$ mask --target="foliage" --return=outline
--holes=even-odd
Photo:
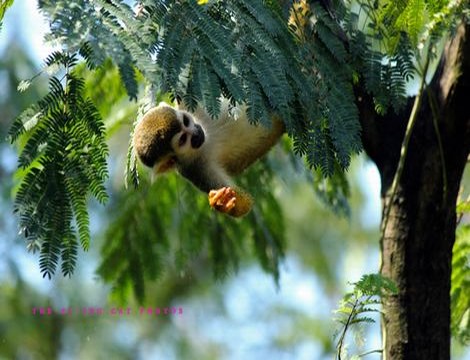
[[[339,336],[337,344],[337,356],[338,360],[344,357],[345,349],[345,341],[347,333],[354,326],[356,327],[362,324],[373,323],[376,321],[366,313],[381,312],[378,308],[385,297],[398,293],[396,285],[389,279],[379,274],[368,274],[363,276],[360,280],[352,284],[354,287],[352,291],[345,294],[336,312],[338,316],[336,320],[341,324],[341,328],[338,334]],[[372,352],[381,352],[379,350]]]
[[[50,18],[50,33],[46,39],[57,42],[70,51],[75,51],[87,44],[86,59],[90,64],[102,64],[108,57],[117,65],[130,99],[137,99],[138,87],[136,70],[141,71],[147,80],[156,84],[158,78],[157,69],[152,62],[149,52],[149,44],[154,42],[158,33],[155,28],[156,24],[152,24],[148,21],[136,21],[133,12],[125,2],[113,2],[101,0],[91,2],[86,0],[80,0],[72,2],[66,1],[60,1],[38,0],[39,8]]]
[[[294,144],[294,149],[299,154],[306,156],[308,164],[320,169],[323,175],[333,176],[338,170],[343,171],[349,166],[351,155],[361,150],[360,133],[357,110],[355,103],[352,85],[350,58],[345,49],[345,45],[340,36],[341,30],[338,24],[332,21],[327,12],[317,2],[298,13],[293,26],[296,31],[299,48],[299,56],[302,62],[302,68],[305,78],[305,83],[314,85],[311,93],[307,87],[297,95],[300,100],[304,96],[308,96],[302,108],[306,123],[297,122],[296,134],[293,138]],[[306,27],[301,30],[303,22],[300,16],[311,17],[315,20],[307,23]]]
[[[117,0],[41,1],[38,6],[48,16],[51,26],[49,39],[61,44],[66,51],[53,54],[45,64],[63,63],[65,76],[51,79],[50,94],[35,107],[29,109],[16,120],[10,134],[23,142],[18,175],[22,182],[18,189],[16,204],[23,230],[32,249],[41,246],[41,271],[50,278],[61,257],[63,273],[69,275],[73,269],[79,240],[86,250],[89,240],[86,201],[91,195],[104,202],[105,159],[107,155],[103,125],[96,111],[97,106],[102,116],[111,117],[104,106],[99,108],[100,94],[93,105],[86,98],[93,89],[85,88],[78,70],[76,52],[80,53],[96,78],[91,87],[103,87],[107,75],[119,73],[130,99],[139,99],[142,85],[192,105],[201,102],[213,116],[218,112],[220,94],[236,103],[247,103],[252,121],[267,123],[272,112],[282,115],[297,152],[314,168],[315,187],[334,208],[343,209],[349,191],[344,172],[352,155],[361,149],[354,86],[363,85],[373,95],[377,112],[398,111],[405,101],[407,84],[416,73],[422,76],[422,61],[436,53],[440,38],[453,29],[466,5],[465,1],[354,1],[343,7],[342,2],[332,0],[335,8],[325,9],[314,1],[305,1],[302,25],[293,23],[287,28],[289,13],[271,1],[201,1],[147,1],[134,13],[125,2]],[[161,178],[151,186],[145,182],[139,190],[131,190],[110,206],[120,213],[107,231],[100,274],[120,292],[132,289],[140,301],[145,296],[145,281],[156,279],[172,260],[182,269],[197,256],[209,257],[218,276],[236,268],[251,246],[264,268],[278,276],[278,266],[284,251],[282,214],[273,194],[272,171],[268,162],[254,169],[239,181],[246,189],[255,189],[256,207],[249,217],[237,222],[214,213],[208,213],[206,199],[176,177]],[[352,325],[374,321],[364,313],[377,310],[378,297],[397,290],[379,275],[368,275],[358,282],[339,310],[343,331],[338,348],[340,357],[346,334]],[[462,226],[454,249],[453,308],[453,329],[464,341],[468,341],[468,228]],[[26,81],[19,87],[25,90],[28,85]],[[109,91],[107,102],[114,101]]]
[[[159,277],[165,269],[176,268],[177,273],[185,272],[186,268],[199,257],[204,257],[212,264],[216,277],[223,277],[228,271],[237,269],[240,261],[251,253],[256,255],[264,269],[279,278],[278,266],[284,251],[284,226],[280,207],[272,193],[272,174],[268,163],[259,163],[240,180],[240,185],[253,191],[256,201],[254,208],[243,222],[233,220],[224,215],[211,211],[207,211],[207,198],[179,176],[172,174],[158,178],[153,185],[146,184],[137,190],[130,190],[118,198],[112,209],[119,209],[119,215],[107,230],[102,251],[103,260],[97,272],[107,281],[114,284],[117,299],[123,302],[126,298],[131,289],[141,303],[145,296],[145,283]]]
[[[65,74],[60,78],[53,75],[49,81],[49,93],[35,105],[24,112],[14,121],[9,134],[12,142],[21,137],[26,139],[18,161],[22,178],[16,193],[15,210],[19,215],[21,231],[27,240],[29,249],[34,251],[40,249],[40,267],[42,273],[50,278],[55,271],[61,257],[62,261],[61,269],[64,275],[71,275],[75,266],[78,242],[85,251],[89,246],[89,218],[87,208],[87,199],[90,195],[103,203],[107,198],[104,183],[107,177],[106,159],[108,150],[105,140],[103,123],[92,102],[83,97],[84,81],[73,71],[77,61],[77,55],[60,52],[55,52],[46,59],[46,66],[60,66]]]
[[[1,30],[2,21],[4,17],[6,10],[13,4],[13,0],[2,0],[2,1],[0,4],[0,28]]]
[[[320,170],[314,171],[313,178],[313,186],[318,196],[334,213],[343,215],[350,218],[350,211],[349,200],[350,192],[349,183],[347,179],[346,174],[337,167],[336,167],[335,171],[331,176],[326,178],[322,176]]]
[[[249,0],[211,1],[144,1],[134,10],[124,1],[88,0],[64,1],[38,0],[39,8],[50,20],[50,33],[47,38],[67,50],[62,55],[79,53],[96,75],[110,61],[116,66],[129,98],[138,99],[142,88],[149,89],[148,104],[155,102],[155,94],[165,94],[192,107],[200,103],[215,117],[219,112],[221,95],[235,104],[246,104],[251,120],[268,124],[273,113],[279,115],[285,123],[296,154],[303,156],[317,180],[326,176],[327,180],[316,181],[317,188],[334,209],[345,209],[348,188],[344,173],[350,163],[351,156],[361,150],[360,130],[353,86],[362,83],[374,95],[377,111],[386,112],[391,105],[396,112],[404,102],[406,82],[415,74],[414,58],[419,58],[421,43],[430,48],[452,23],[463,6],[460,2],[421,2],[363,1],[347,3],[334,2],[334,8],[326,8],[313,1],[300,1],[300,11],[290,11],[275,1]],[[32,118],[25,126],[39,124],[30,128],[31,136],[20,157],[20,166],[25,168],[23,184],[38,183],[39,189],[20,187],[17,198],[17,206],[26,236],[33,247],[42,246],[41,270],[49,276],[62,256],[64,273],[71,274],[76,255],[76,227],[83,248],[87,248],[89,240],[86,198],[90,194],[102,201],[106,198],[103,185],[106,174],[104,163],[106,151],[101,123],[93,105],[82,97],[83,82],[67,69],[65,89],[56,77],[51,79],[51,93],[39,105],[50,110],[50,115],[29,109],[12,128],[14,138],[26,129],[21,119]],[[272,259],[262,258],[271,244],[262,227],[258,227],[249,235],[261,242],[257,252],[262,264],[276,274],[277,255]],[[278,223],[269,216],[279,213],[275,207],[262,213],[254,211],[245,222],[254,224],[269,223],[268,229]],[[79,139],[70,124],[88,122],[97,126]],[[128,177],[135,186],[139,181],[131,148],[128,157]],[[166,239],[163,230],[169,222],[166,216],[155,217],[155,228],[159,239]],[[77,106],[77,113],[58,118],[57,105]],[[70,69],[79,60],[73,55]],[[77,162],[69,161],[65,164],[65,154]],[[171,197],[171,184],[165,196]],[[422,28],[429,19],[431,26]],[[159,271],[150,271],[153,277]]]
[[[96,1],[92,3],[83,0],[75,2],[73,8],[65,1],[40,1],[40,7],[52,18],[51,36],[70,48],[79,48],[84,41],[89,41],[96,62],[100,64],[107,55],[120,67],[121,75],[131,98],[136,98],[135,69],[141,71],[146,80],[162,92],[170,92],[174,98],[185,101],[192,108],[200,101],[213,116],[217,115],[220,107],[220,95],[226,96],[234,103],[247,103],[251,120],[268,123],[271,112],[279,114],[285,122],[299,154],[306,155],[310,165],[321,168],[324,174],[331,175],[337,162],[343,169],[348,166],[351,154],[360,150],[359,127],[350,84],[346,81],[339,83],[332,69],[342,69],[346,65],[345,48],[332,33],[335,24],[326,20],[320,32],[325,43],[316,53],[314,70],[304,66],[306,53],[299,50],[286,25],[285,15],[275,4],[261,1],[213,1],[201,6],[192,1],[144,1],[136,16],[130,8],[121,2]],[[330,80],[324,86],[320,78]],[[307,80],[316,78],[315,84]],[[336,96],[326,96],[333,91]],[[349,101],[342,101],[345,95]],[[330,110],[323,109],[327,104]]]
[[[136,74],[141,73],[146,81],[160,93],[168,93],[192,106],[200,101],[213,116],[217,115],[219,108],[219,98],[222,94],[234,103],[246,103],[251,120],[267,123],[272,112],[279,114],[285,122],[297,153],[305,155],[310,165],[321,169],[324,175],[332,175],[335,168],[345,169],[349,164],[351,154],[360,150],[359,129],[357,114],[352,103],[352,87],[345,81],[343,90],[330,85],[316,87],[322,81],[310,82],[306,72],[315,72],[317,78],[331,79],[331,68],[341,68],[338,62],[345,63],[344,46],[328,34],[334,27],[334,23],[326,23],[320,32],[325,44],[315,59],[316,71],[301,65],[302,55],[286,25],[285,13],[274,4],[260,1],[215,1],[200,5],[192,1],[146,1],[135,14],[129,6],[119,1],[54,1],[40,0],[39,7],[50,19],[50,32],[48,39],[58,42],[71,53],[80,52],[90,69],[99,68],[108,57],[116,64],[130,99],[137,98],[139,86]],[[70,250],[62,253],[64,273],[71,274],[76,255],[76,244],[73,240],[74,226],[78,226],[78,232],[84,248],[88,246],[88,219],[84,189],[74,189],[56,180],[64,203],[47,199],[47,205],[52,214],[63,214],[62,222],[56,219],[52,228],[46,226],[51,219],[38,218],[20,189],[17,205],[19,209],[28,208],[28,221],[22,223],[31,244],[41,247],[43,255],[41,269],[48,275],[52,274],[59,258],[60,244],[70,243]],[[252,236],[263,243],[257,252],[263,265],[276,273],[278,269],[271,266],[271,260],[264,257],[265,249],[270,246],[263,226],[257,227]],[[43,187],[36,189],[34,204],[50,197],[46,186],[55,176],[46,176],[48,171],[62,173],[59,165],[56,170],[48,167],[44,169]],[[28,166],[25,156],[35,157],[43,140],[34,138],[36,142],[20,158],[20,167]],[[48,133],[61,139],[65,144],[74,143],[64,131],[56,134],[57,129],[51,126]],[[349,94],[349,101],[335,100],[333,96],[327,96],[328,87],[339,94]],[[104,155],[100,146],[90,146],[87,153],[96,159]],[[250,219],[256,223],[266,222],[271,213],[262,216],[254,211]],[[53,96],[46,98],[43,106],[55,107]],[[91,172],[92,167],[83,162],[83,173]],[[23,126],[20,120],[12,130],[13,135]],[[104,200],[104,191],[96,193],[92,190],[92,194]],[[55,143],[48,142],[50,149],[58,150]],[[27,185],[32,181],[32,176],[24,179]],[[60,222],[61,231],[53,232]],[[68,198],[74,207],[67,207]],[[90,175],[86,181],[97,180]],[[103,179],[103,174],[99,174],[96,178]],[[57,88],[58,81],[51,80]],[[269,219],[270,224],[279,223]],[[321,51],[326,51],[324,60]]]
[[[464,344],[470,344],[470,294],[468,290],[470,287],[470,224],[463,224],[457,230],[455,243],[453,248],[452,267],[451,294],[451,327],[453,335]],[[462,215],[470,213],[469,200],[458,203],[457,210],[458,215],[462,220]]]
[[[373,94],[377,112],[383,114],[387,112],[391,106],[396,113],[405,104],[407,95],[406,90],[407,83],[416,75],[425,76],[422,70],[428,56],[433,57],[440,54],[439,45],[440,40],[455,28],[462,19],[465,7],[465,1],[428,1],[424,0],[402,1],[383,0],[379,1],[362,0],[357,2],[349,1],[350,11],[345,13],[343,27],[348,37],[354,70],[361,76],[355,81],[362,81],[369,93]]]

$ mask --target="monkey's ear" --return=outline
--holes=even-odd
[[[154,170],[156,174],[161,174],[174,169],[176,165],[176,160],[174,156],[167,156],[160,161],[154,166]]]

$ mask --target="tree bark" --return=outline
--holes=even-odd
[[[452,249],[455,238],[456,222],[455,207],[462,175],[470,149],[470,27],[462,25],[446,47],[444,55],[429,87],[432,99],[425,93],[406,156],[405,165],[394,201],[390,204],[391,186],[399,158],[401,146],[412,105],[413,98],[399,115],[392,113],[382,117],[375,114],[372,99],[358,88],[356,92],[363,129],[363,141],[366,152],[376,164],[380,172],[382,185],[382,198],[384,209],[390,206],[390,215],[381,241],[382,261],[381,273],[397,283],[399,292],[383,303],[384,359],[450,359],[450,288]],[[432,109],[437,119],[439,132],[434,127]],[[442,152],[438,140],[438,132],[442,141]]]

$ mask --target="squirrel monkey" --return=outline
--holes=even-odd
[[[209,205],[219,211],[238,218],[248,213],[252,207],[253,201],[250,195],[233,184],[231,176],[239,174],[258,159],[267,153],[284,132],[284,124],[279,120],[274,118],[271,128],[250,124],[244,111],[236,119],[229,114],[229,104],[225,99],[222,103],[222,110],[218,119],[213,119],[200,107],[193,114],[183,109],[176,109],[166,104],[162,103],[148,111],[137,125],[135,129],[133,141],[136,154],[143,164],[154,169],[158,173],[163,173],[170,170],[175,169],[198,188],[208,194]]]

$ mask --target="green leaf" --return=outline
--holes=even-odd
[[[465,225],[458,228],[456,235],[456,240],[453,248],[452,267],[451,290],[451,328],[453,336],[459,340],[463,344],[470,344],[470,297],[469,293],[470,285],[470,225]]]
[[[65,75],[63,81],[53,76],[49,82],[49,93],[28,111],[24,112],[13,124],[9,134],[13,142],[26,137],[25,144],[20,153],[18,174],[22,176],[15,199],[15,211],[18,215],[20,227],[32,249],[40,247],[39,265],[42,273],[49,278],[55,273],[58,263],[62,262],[62,272],[66,277],[72,274],[76,264],[78,242],[83,250],[88,250],[90,241],[87,200],[90,195],[103,203],[107,198],[104,183],[108,176],[106,160],[108,152],[102,120],[92,102],[84,97],[84,80],[75,74],[74,69],[77,64],[77,55],[59,52],[53,52],[46,61],[47,65],[60,64],[64,69]]]

